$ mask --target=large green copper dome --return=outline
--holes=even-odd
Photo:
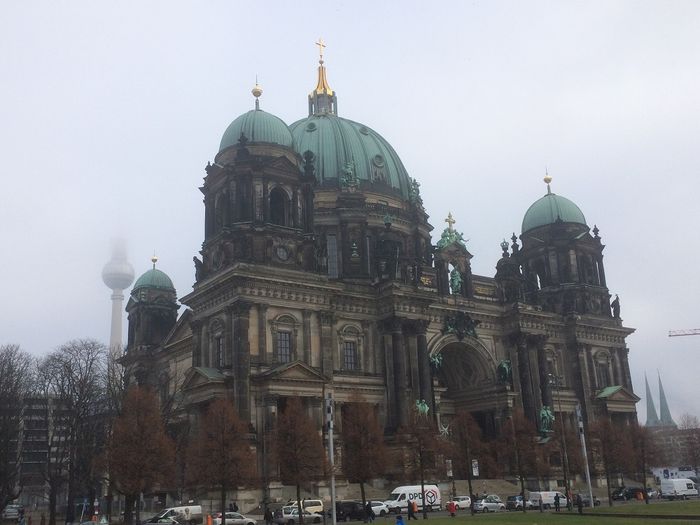
[[[564,222],[577,223],[586,226],[585,218],[582,212],[578,206],[570,200],[564,197],[548,192],[547,194],[533,203],[526,212],[522,224],[522,233],[538,227],[552,224],[560,220]]]
[[[254,109],[236,118],[228,127],[224,133],[221,142],[219,151],[238,143],[242,133],[244,134],[247,140],[251,142],[272,143],[292,148],[292,136],[286,124],[279,118],[271,114],[259,109]]]
[[[132,290],[132,293],[140,288],[155,288],[176,291],[171,280],[164,272],[155,268],[152,268],[139,277]]]
[[[386,185],[399,191],[406,198],[410,187],[410,180],[405,168],[394,149],[383,137],[365,125],[338,116],[332,113],[313,114],[290,125],[294,148],[300,155],[309,150],[315,154],[315,172],[320,184],[333,180],[337,181],[347,175],[349,169],[360,183],[368,182],[380,185]]]

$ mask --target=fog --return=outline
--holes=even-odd
[[[318,2],[5,2],[0,24],[0,155],[3,176],[0,209],[3,296],[0,315],[0,343],[14,343],[40,355],[71,339],[89,337],[109,342],[110,292],[100,275],[110,256],[110,239],[123,236],[137,276],[148,270],[154,251],[182,297],[195,280],[192,259],[203,241],[202,181],[206,162],[214,159],[222,132],[235,117],[253,107],[251,89],[257,76],[264,90],[260,106],[290,123],[307,115],[307,94],[315,85],[318,36],[328,41],[325,56],[329,82],[338,95],[339,114],[372,127],[394,146],[412,177],[417,178],[437,239],[451,210],[468,244],[475,274],[494,276],[501,240],[519,231],[527,207],[545,193],[544,169],[553,177],[552,190],[578,203],[591,227],[598,225],[605,248],[605,270],[611,293],[620,295],[624,324],[638,330],[627,340],[640,420],[645,421],[643,373],[648,372],[655,392],[656,370],[660,371],[673,416],[678,420],[684,411],[700,415],[696,395],[699,337],[668,338],[668,329],[700,328],[695,300],[700,289],[696,271],[700,140],[700,4],[696,2],[440,2],[436,8],[425,2],[327,2],[321,10]]]

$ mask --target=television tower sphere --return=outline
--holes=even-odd
[[[125,245],[124,241],[115,241],[113,247],[112,258],[104,267],[102,273],[103,282],[112,290],[125,290],[133,283],[135,275],[134,269],[131,264],[127,261]]]

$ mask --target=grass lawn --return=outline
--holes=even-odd
[[[528,525],[638,525],[642,524],[649,525],[699,525],[700,521],[670,519],[666,520],[639,518],[617,517],[609,517],[605,516],[593,517],[584,510],[584,515],[579,515],[575,512],[569,513],[565,511],[561,513],[529,511],[527,513],[517,512],[502,512],[476,515],[462,514],[454,518],[446,517],[431,517],[423,523],[427,525],[509,525],[513,524]],[[410,524],[420,525],[423,520],[420,519]],[[645,507],[657,507],[657,505],[645,505]],[[392,520],[387,519],[387,523],[393,525]],[[381,524],[381,519],[374,522]],[[668,514],[673,514],[669,510]]]
[[[681,515],[691,515],[700,516],[700,500],[695,499],[684,501],[668,501],[664,500],[654,501],[648,505],[641,502],[634,501],[623,503],[615,503],[614,507],[609,507],[605,502],[593,512],[634,514]]]

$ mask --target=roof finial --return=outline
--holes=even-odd
[[[319,56],[318,79],[316,88],[313,93],[319,95],[324,95],[333,96],[334,94],[333,90],[330,87],[326,78],[326,70],[324,65],[323,54],[323,50],[326,46],[322,38],[319,38],[318,42],[315,44],[319,46]]]
[[[547,185],[547,194],[551,194],[551,191],[550,184],[552,180],[552,177],[548,175],[548,171],[546,167],[545,169],[545,176],[543,179],[544,181]]]
[[[453,231],[453,226],[456,221],[453,217],[451,213],[452,212],[448,212],[448,216],[445,220],[444,222],[448,223],[448,229],[449,231]]]
[[[255,109],[259,111],[259,97],[262,95],[263,91],[261,87],[258,83],[258,78],[256,74],[256,76],[255,85],[251,92],[255,98]]]
[[[151,261],[153,265],[153,269],[155,269],[156,263],[158,261],[158,257],[156,255],[154,250],[154,253],[152,257],[151,256]]]
[[[323,58],[323,50],[326,46],[322,38],[319,37],[318,42],[317,40],[316,44],[319,48],[319,63],[322,65],[324,63]]]

